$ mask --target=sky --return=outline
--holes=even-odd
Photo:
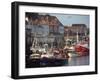
[[[56,16],[63,25],[68,26],[66,25],[71,26],[73,24],[86,24],[87,26],[88,28],[89,26],[89,21],[90,23],[89,18],[90,20],[89,15],[80,15],[76,14],[78,15],[72,14],[49,14],[52,16]]]

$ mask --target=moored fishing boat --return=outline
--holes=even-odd
[[[75,49],[76,53],[80,55],[79,56],[89,55],[89,47],[87,43],[82,44],[81,42],[80,44],[76,44]]]
[[[78,31],[77,33],[77,42],[75,46],[75,50],[78,55],[81,56],[89,55],[89,36],[88,38],[85,34],[84,40],[80,41],[79,42]]]

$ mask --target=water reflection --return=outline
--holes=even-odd
[[[76,66],[85,65],[89,65],[89,56],[82,56],[80,57],[74,57],[66,59],[46,59],[48,58],[42,59],[38,59],[30,60],[29,59],[28,64],[25,65],[27,65],[26,68],[30,68],[43,67],[50,67],[63,66]]]
[[[73,66],[86,65],[89,65],[89,56],[83,56],[81,57],[77,57],[69,58],[68,60],[68,64],[66,64],[64,65]]]

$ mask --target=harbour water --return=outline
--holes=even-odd
[[[82,56],[78,57],[73,57],[65,59],[66,60],[60,59],[49,59],[43,58],[45,59],[40,59],[30,60],[27,65],[26,68],[31,68],[44,67],[55,67],[60,66],[58,67],[63,66],[78,66],[85,65],[89,65],[89,56]]]
[[[80,56],[82,57],[78,57],[68,58],[68,64],[66,64],[64,65],[71,66],[76,66],[85,65],[89,65],[89,56]]]

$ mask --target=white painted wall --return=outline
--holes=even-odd
[[[15,0],[2,0],[0,1],[0,81],[13,81],[13,79],[10,78],[10,72],[11,70],[10,70],[11,68],[10,65],[11,65],[11,2]],[[43,2],[44,3],[72,4],[72,5],[88,5],[88,6],[98,6],[99,9],[98,10],[99,10],[98,12],[99,16],[98,16],[98,22],[100,21],[100,0],[21,0],[21,1],[30,1],[30,2]],[[100,80],[100,73],[97,75],[66,76],[66,77],[40,78],[40,79],[34,79],[34,80],[37,80],[37,81],[47,81],[48,80],[48,81],[99,81]],[[99,53],[100,53],[100,50],[98,51],[99,52],[98,54],[98,62],[100,62],[100,54]],[[98,23],[98,30],[100,30],[100,23]],[[33,79],[26,79],[26,81],[33,81]],[[100,37],[98,38],[98,41],[100,41]],[[100,63],[99,63],[99,65],[98,65],[99,67],[98,68],[100,68]],[[100,35],[100,32],[98,32],[98,35]],[[100,45],[100,42],[97,44]],[[99,72],[100,72],[100,69],[99,69]],[[100,48],[100,46],[98,48]],[[20,1],[20,0],[19,0]],[[22,80],[21,81],[22,81]]]

